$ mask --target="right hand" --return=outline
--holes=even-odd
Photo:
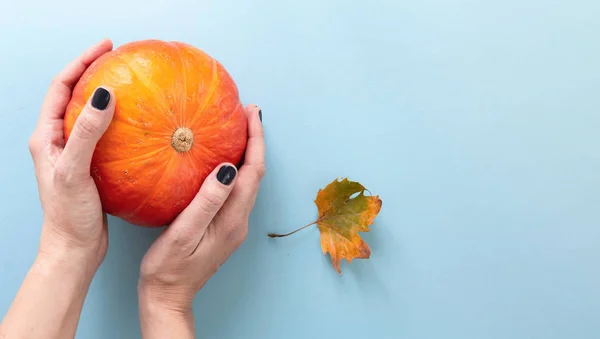
[[[187,335],[193,337],[192,302],[196,294],[217,270],[244,241],[248,230],[248,219],[255,202],[261,181],[265,173],[265,164],[264,157],[265,149],[261,117],[262,113],[256,105],[247,105],[246,110],[249,126],[249,135],[244,163],[238,172],[233,164],[221,164],[208,176],[194,199],[190,204],[159,237],[148,251],[142,262],[138,290],[140,298],[140,313],[144,338],[174,337],[181,338]]]

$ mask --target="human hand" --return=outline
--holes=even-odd
[[[246,109],[249,125],[249,136],[244,163],[238,173],[232,164],[221,164],[208,176],[194,199],[190,204],[159,237],[148,251],[142,262],[138,289],[140,300],[140,314],[143,338],[184,337],[193,337],[192,302],[196,294],[206,282],[242,243],[245,239],[248,228],[248,218],[254,205],[262,178],[265,172],[262,112],[254,105],[248,105]]]
[[[30,139],[29,146],[34,163],[44,217],[39,252],[0,326],[0,338],[74,338],[84,300],[93,277],[106,252],[107,244],[106,220],[101,208],[99,196],[90,174],[91,159],[96,143],[108,126],[113,116],[115,99],[108,91],[98,90],[78,118],[74,130],[66,144],[64,140],[63,119],[73,88],[88,66],[96,59],[112,49],[112,42],[106,39],[87,50],[59,73],[52,82],[42,106],[37,125]]]
[[[83,109],[66,144],[64,138],[64,116],[73,88],[88,66],[99,57],[112,49],[112,41],[105,40],[88,49],[80,56],[74,60],[55,77],[43,102],[37,125],[30,139],[29,147],[33,160],[44,217],[40,246],[40,255],[54,257],[58,256],[86,269],[87,273],[93,275],[104,258],[107,248],[107,227],[106,216],[102,211],[99,195],[93,179],[90,174],[91,159],[98,141],[108,127],[114,114],[115,98],[111,91],[103,88],[97,89]]]

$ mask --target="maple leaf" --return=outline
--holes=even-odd
[[[368,259],[371,253],[370,248],[358,234],[358,232],[368,232],[370,227],[381,208],[382,202],[379,196],[365,195],[366,188],[361,184],[344,178],[341,182],[337,179],[318,191],[315,203],[318,209],[318,216],[317,220],[290,233],[281,235],[270,233],[269,237],[284,237],[297,232],[309,226],[316,224],[320,232],[320,240],[323,253],[330,254],[334,269],[341,275],[341,260],[346,259],[350,264],[353,259]]]

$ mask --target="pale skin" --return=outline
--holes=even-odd
[[[105,109],[94,108],[90,100],[78,119],[68,143],[64,144],[63,117],[74,86],[88,66],[96,59],[113,48],[111,40],[104,40],[90,48],[64,68],[53,80],[43,103],[37,125],[31,137],[29,147],[33,159],[44,216],[38,253],[16,296],[0,326],[0,339],[22,338],[33,339],[74,338],[85,298],[92,280],[108,250],[107,216],[103,213],[97,189],[90,174],[91,160],[96,144],[108,127],[114,114],[116,98],[109,87],[110,99]],[[244,163],[231,181],[225,184],[218,180],[217,174],[220,168],[231,164],[220,164],[206,179],[193,201],[164,231],[146,253],[141,265],[138,286],[140,324],[143,338],[195,338],[192,302],[196,294],[218,269],[244,241],[248,230],[248,217],[254,205],[262,178],[265,173],[264,154],[265,150],[260,109],[255,105],[248,105],[246,109],[249,135]]]

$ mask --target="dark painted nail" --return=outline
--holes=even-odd
[[[262,110],[259,110],[259,114],[258,112],[259,116],[259,118],[262,123]]]
[[[234,179],[237,173],[235,168],[231,166],[227,165],[221,167],[217,174],[217,177],[218,181],[225,185],[229,185]]]
[[[242,157],[236,166],[238,170],[243,166],[245,159],[245,154],[243,154]]]
[[[105,110],[108,105],[110,101],[110,94],[106,89],[99,87],[95,92],[91,101],[91,106],[99,110]]]

